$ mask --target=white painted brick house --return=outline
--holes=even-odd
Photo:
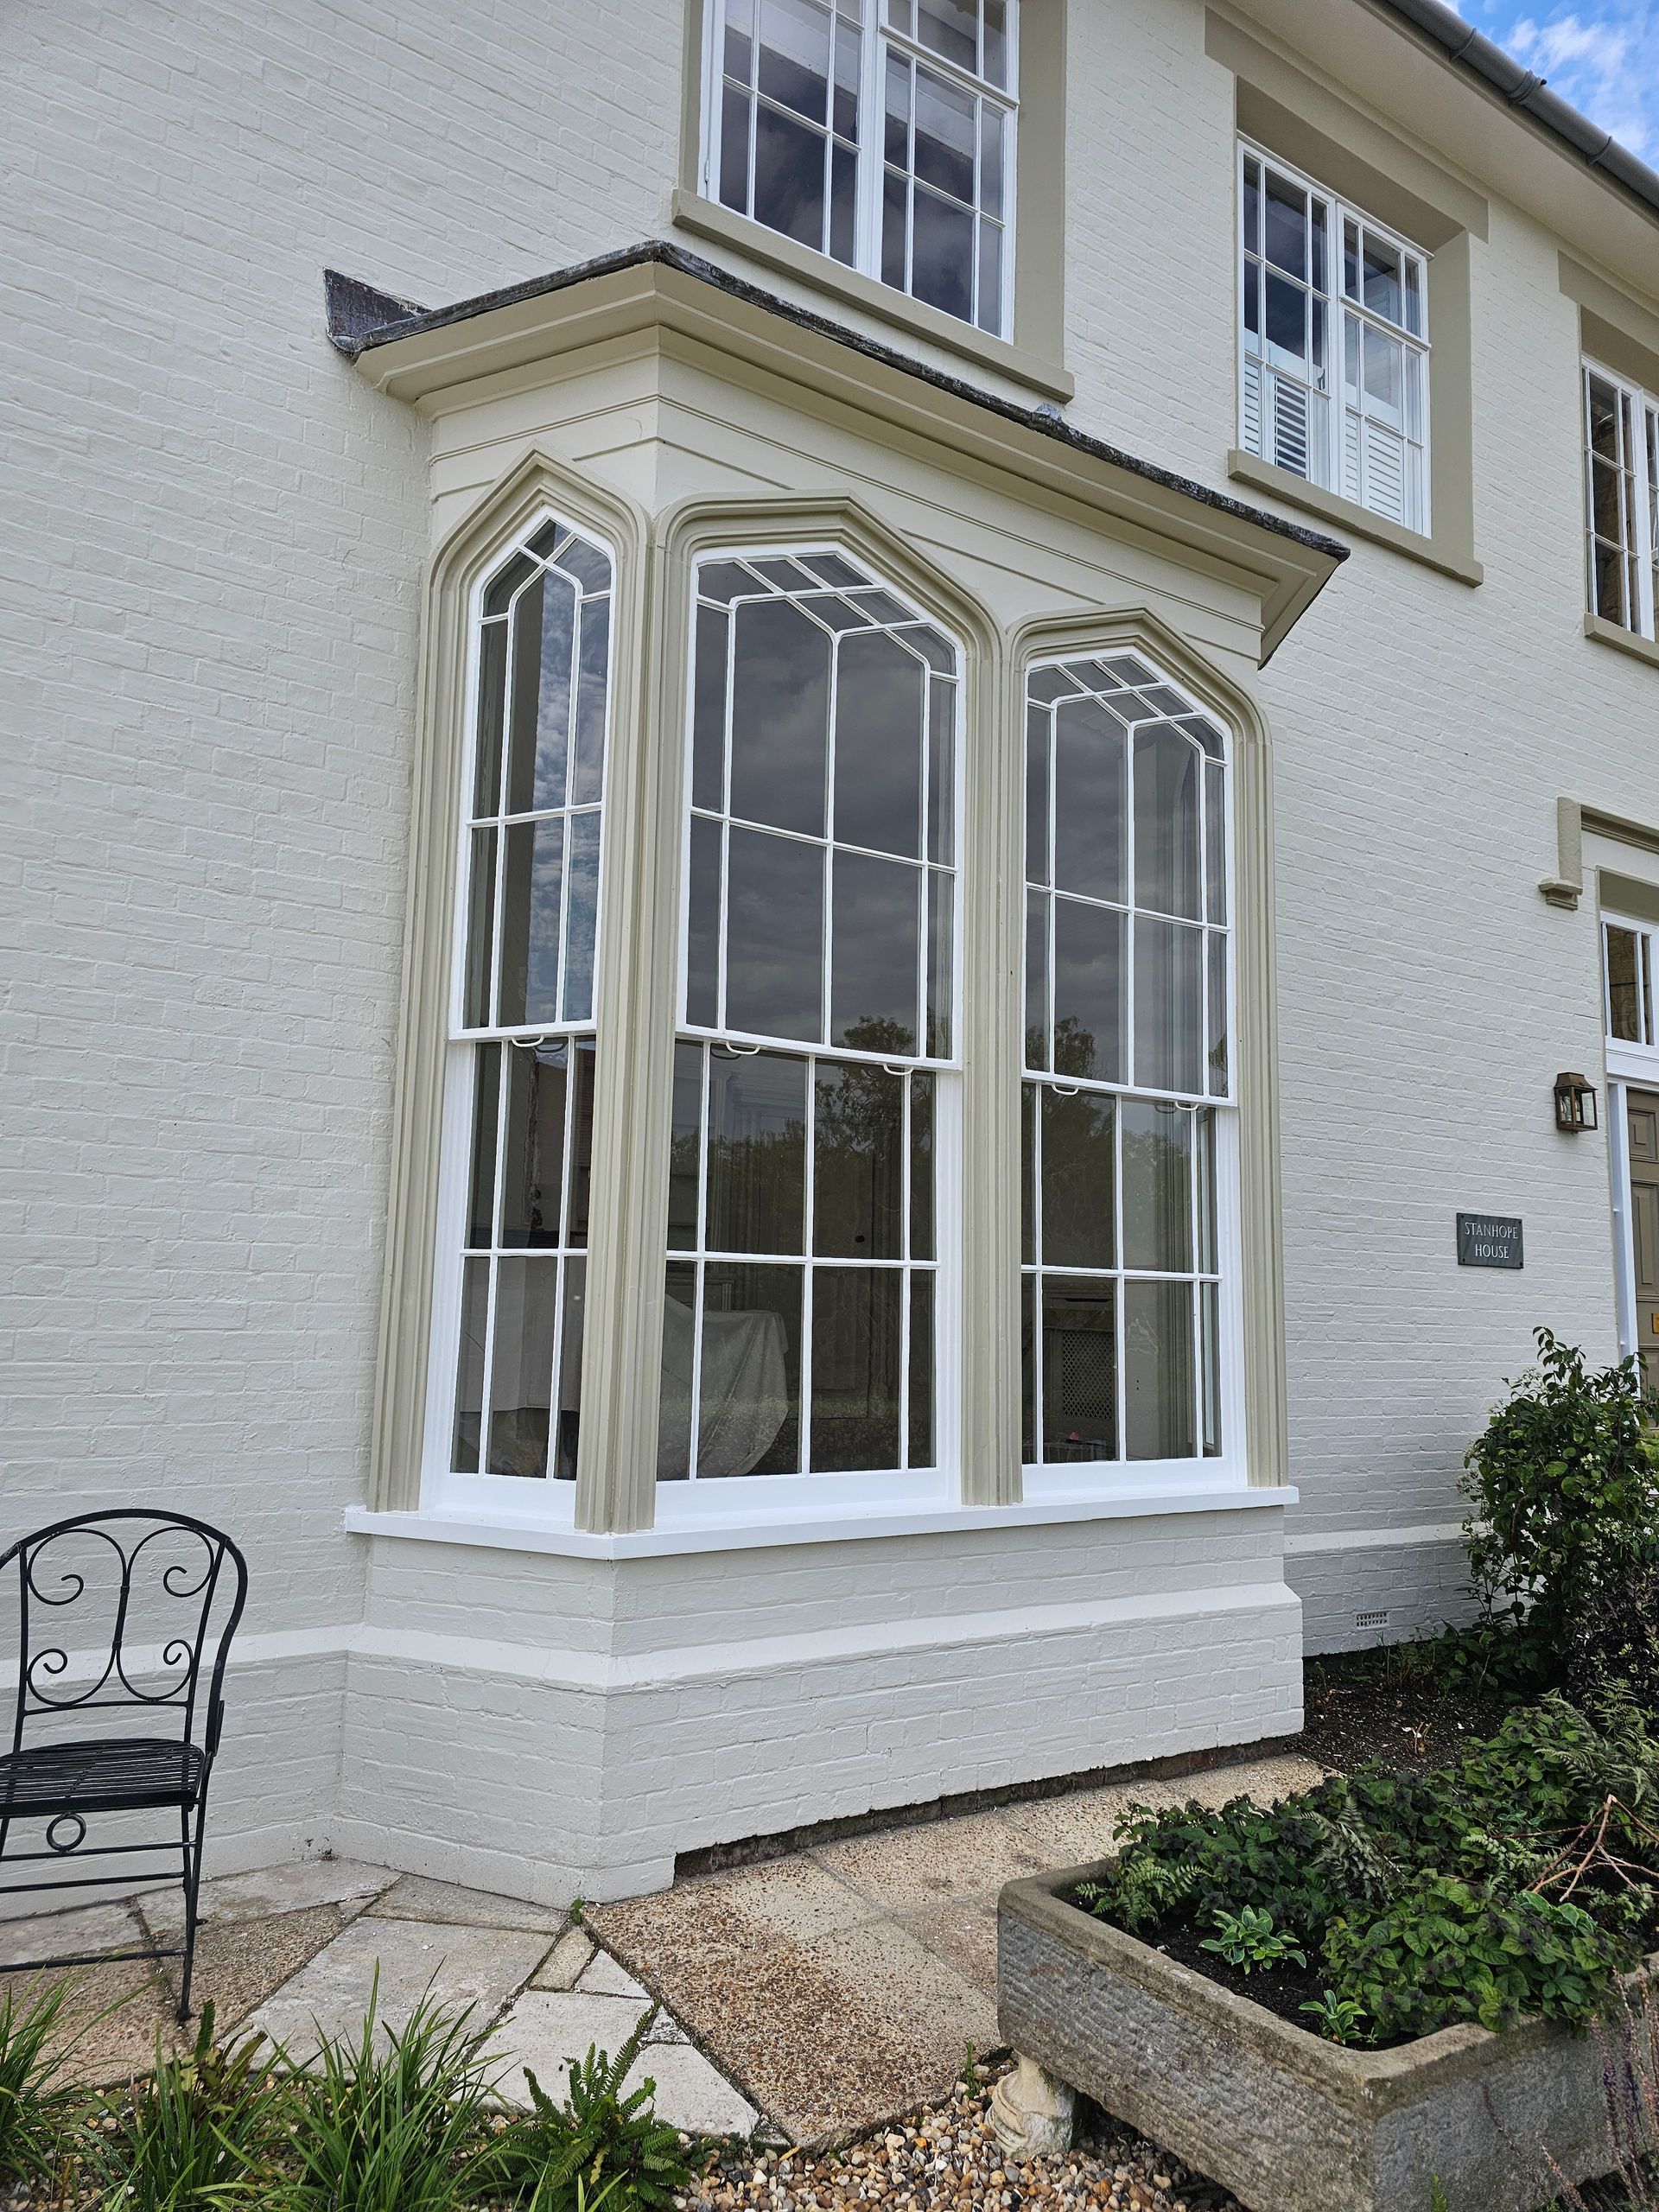
[[[6,794],[4,1540],[73,1507],[161,1502],[228,1529],[254,1572],[211,1847],[222,1866],[323,1847],[548,1897],[663,1885],[679,1856],[810,1822],[1294,1732],[1302,1652],[1433,1629],[1459,1607],[1458,1461],[1539,1322],[1607,1357],[1658,1342],[1659,1038],[1649,974],[1659,899],[1659,181],[1430,0],[702,0],[569,5],[22,3],[2,22]],[[1459,1214],[1522,1220],[1523,1268],[1459,1266]],[[1557,1130],[1560,1071],[1588,1074],[1601,1126]]]

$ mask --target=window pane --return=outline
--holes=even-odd
[[[962,320],[971,320],[973,308],[974,219],[970,212],[918,183],[913,190],[911,294],[915,297]]]
[[[490,1264],[487,1259],[475,1258],[463,1262],[459,1354],[451,1463],[456,1471],[478,1471],[481,1426],[484,1374],[486,1348]]]
[[[725,1023],[738,1032],[816,1041],[822,1038],[823,1008],[822,976],[823,848],[734,827],[729,833],[729,874]]]
[[[1111,1281],[1046,1276],[1041,1282],[1043,1460],[1052,1464],[1117,1459],[1116,1314],[1118,1286]]]
[[[1001,111],[988,102],[980,102],[980,156],[978,204],[987,216],[1000,218],[1002,213],[1002,188],[1004,119]]]
[[[1054,709],[1055,734],[1054,867],[1057,887],[1099,899],[1123,900],[1125,745],[1124,728],[1121,720],[1095,699],[1066,700]]]
[[[882,259],[882,282],[901,290],[906,289],[908,231],[909,187],[904,177],[890,168],[885,172],[883,191]]]
[[[857,157],[855,149],[837,143],[831,149],[831,186],[830,231],[827,251],[833,258],[849,265],[855,261],[856,194]]]
[[[556,1479],[575,1481],[580,1423],[582,1363],[584,1337],[586,1260],[577,1255],[567,1261],[563,1269],[558,1414],[551,1450],[551,1472]]]
[[[558,1305],[559,1262],[552,1258],[501,1258],[497,1263],[487,1473],[537,1478],[546,1474],[554,1350]]]
[[[839,850],[834,855],[834,941],[832,962],[831,1042],[861,1050],[909,1055],[917,1050],[918,962],[922,870]]]
[[[1163,913],[1197,918],[1199,912],[1198,780],[1201,756],[1185,738],[1166,725],[1140,732],[1135,741],[1135,904]]]
[[[502,952],[498,1020],[504,1027],[557,1020],[561,925],[560,906],[563,871],[564,817],[556,816],[541,821],[509,826],[505,833],[505,864],[502,905]]]
[[[509,1086],[503,1173],[500,1244],[505,1247],[554,1247],[560,1243],[562,1185],[564,1175],[567,1046],[544,1043],[530,1049],[506,1047]]]
[[[757,220],[818,251],[824,245],[824,176],[826,142],[823,133],[761,102],[755,103],[753,215]]]
[[[609,597],[586,599],[581,614],[580,661],[577,672],[575,721],[566,804],[576,806],[595,804],[602,794],[610,608]]]
[[[758,86],[763,94],[818,124],[827,121],[831,21],[829,12],[807,0],[761,0]]]
[[[1226,867],[1226,821],[1225,770],[1219,765],[1211,761],[1205,766],[1205,789],[1206,861],[1206,915],[1211,922],[1225,922],[1228,918]]]
[[[1618,466],[1623,461],[1623,454],[1620,438],[1619,395],[1612,385],[1592,374],[1586,379],[1590,450]]]
[[[464,1240],[468,1248],[491,1248],[493,1237],[501,1046],[483,1045],[477,1049],[475,1063],[474,1123],[470,1198]]]
[[[916,32],[918,42],[969,71],[977,70],[977,10],[972,0],[920,0]]]
[[[1024,1005],[1026,1065],[1034,1069],[1046,1069],[1050,1065],[1051,1019],[1047,983],[1050,899],[1046,893],[1033,891],[1027,893]]]
[[[766,1052],[735,1058],[716,1047],[709,1057],[708,1243],[709,1250],[800,1254],[804,1249],[805,1061]]]
[[[1265,245],[1268,260],[1288,275],[1305,281],[1308,275],[1306,239],[1307,220],[1307,196],[1300,188],[1272,171],[1268,171],[1265,207]]]
[[[1268,345],[1294,366],[1305,364],[1308,353],[1307,315],[1308,295],[1301,287],[1270,273],[1266,283],[1266,334]]]
[[[1618,1041],[1646,1043],[1638,965],[1638,939],[1635,931],[1609,925],[1604,931],[1609,1007],[1609,1035]]]
[[[1195,1116],[1195,1134],[1198,1154],[1196,1180],[1198,1198],[1197,1262],[1200,1272],[1212,1274],[1218,1272],[1217,1198],[1216,1116],[1211,1109],[1200,1109]]]
[[[1069,1096],[1047,1086],[1041,1090],[1042,1217],[1040,1249],[1046,1266],[1112,1268],[1116,1265],[1115,1208],[1116,1166],[1116,1103],[1111,1097],[1080,1091]]]
[[[896,1468],[899,1463],[901,1315],[905,1276],[896,1269],[832,1268],[816,1269],[813,1281],[811,1463],[816,1471]]]
[[[904,1257],[905,1077],[869,1065],[820,1063],[816,1074],[814,1252],[847,1258],[896,1259]]]
[[[1049,715],[1040,708],[1033,704],[1027,709],[1027,728],[1026,836],[1026,871],[1029,883],[1045,886],[1049,880],[1049,812],[1048,792],[1050,739]]]
[[[693,1249],[698,1245],[700,1156],[702,1116],[703,1047],[682,1042],[676,1047],[670,1166],[668,1243],[671,1249]]]
[[[916,72],[913,166],[916,176],[971,207],[975,200],[976,118],[976,99],[923,68]]]
[[[753,0],[725,0],[725,35],[722,65],[726,74],[743,83],[750,83],[753,56]]]
[[[953,1051],[954,996],[955,878],[948,872],[933,868],[927,874],[928,919],[927,999],[924,1049],[929,1056],[939,1058],[950,1058]]]
[[[933,1339],[934,1276],[925,1272],[910,1277],[911,1325],[909,1364],[908,1464],[912,1468],[928,1468],[934,1464],[933,1420],[934,1371]]]
[[[1039,1457],[1036,1417],[1038,1340],[1037,1319],[1039,1284],[1038,1277],[1027,1274],[1022,1281],[1020,1293],[1021,1338],[1021,1456],[1023,1465],[1035,1465]]]
[[[1218,1288],[1213,1282],[1198,1286],[1200,1319],[1200,1389],[1201,1451],[1206,1458],[1221,1454],[1221,1431]]]
[[[1203,931],[1179,925],[1137,916],[1135,925],[1135,1083],[1151,1090],[1198,1092],[1203,1089],[1204,1038],[1201,973]]]
[[[919,1073],[911,1077],[910,1133],[910,1256],[927,1262],[934,1257],[933,1116],[934,1082],[931,1076]]]
[[[467,951],[463,1020],[467,1027],[484,1027],[491,1024],[493,978],[493,943],[497,831],[489,829],[474,830],[472,836],[468,913],[467,929]]]
[[[800,1471],[800,1368],[802,1272],[799,1268],[709,1263],[705,1268],[701,1351],[698,1475],[702,1478]]]
[[[696,1361],[696,1268],[690,1263],[670,1262],[666,1269],[657,1478],[660,1481],[688,1479],[690,1474],[690,1429]]]
[[[919,858],[925,728],[923,709],[924,665],[912,652],[885,633],[873,631],[848,636],[841,645],[837,675],[834,835],[839,842]]]
[[[957,728],[956,683],[935,674],[929,681],[929,731],[928,858],[948,867],[954,861],[956,782],[955,775]]]
[[[569,729],[575,594],[573,587],[558,574],[544,572],[519,595],[513,608],[510,721],[506,807],[511,814],[549,809],[564,804],[566,756]]]
[[[1122,1103],[1123,1262],[1126,1268],[1185,1272],[1192,1268],[1192,1116],[1189,1109],[1128,1098]]]
[[[723,808],[725,729],[728,617],[722,609],[699,605],[696,619],[696,666],[693,732],[692,804],[716,811]]]
[[[507,673],[508,625],[503,620],[485,625],[481,633],[477,721],[474,812],[480,816],[494,816],[499,807]]]
[[[694,1025],[709,1027],[716,1026],[720,925],[721,831],[717,822],[694,817],[690,826],[686,1019]]]
[[[1364,304],[1374,312],[1397,324],[1403,321],[1402,284],[1399,251],[1367,232],[1364,238],[1362,283]]]
[[[1124,915],[1060,897],[1054,901],[1053,1066],[1057,1073],[1121,1081],[1124,1075],[1123,1020]]]
[[[772,601],[740,606],[734,617],[734,665],[732,691],[731,812],[744,819],[815,836],[824,835],[830,639],[804,614],[786,601]]]
[[[1367,325],[1364,335],[1364,372],[1368,414],[1398,428],[1403,420],[1403,349],[1400,343],[1373,327]]]
[[[1036,1257],[1037,1204],[1036,1189],[1036,1135],[1039,1109],[1042,1092],[1039,1086],[1027,1083],[1021,1086],[1021,1259],[1026,1265],[1034,1263]]]
[[[722,87],[719,192],[721,203],[746,214],[749,212],[750,149],[749,143],[752,102],[728,84]]]
[[[1124,1285],[1125,1415],[1128,1458],[1134,1459],[1179,1459],[1195,1456],[1195,1425],[1193,1289],[1188,1283],[1138,1281]]]
[[[569,817],[569,881],[566,897],[566,940],[564,950],[564,991],[561,1017],[567,1022],[584,1022],[592,1019],[600,853],[601,818],[598,809],[588,809]]]
[[[1230,1013],[1226,940],[1220,932],[1210,932],[1207,946],[1208,968],[1207,986],[1208,1012],[1207,1039],[1209,1079],[1207,1086],[1211,1096],[1226,1097],[1230,1089]]]

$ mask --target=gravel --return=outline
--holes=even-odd
[[[1008,2165],[991,2126],[988,2103],[996,2073],[984,2071],[971,2083],[959,2079],[950,2101],[920,2110],[906,2121],[835,2151],[814,2153],[787,2147],[724,2152],[711,2162],[692,2192],[675,2201],[681,2212],[836,2212],[862,2205],[888,2205],[898,2212],[1008,2212],[1023,2206],[1090,2207],[1103,2212],[1243,2212],[1236,2199],[1104,2116],[1081,2107],[1077,2144],[1066,2156]]]

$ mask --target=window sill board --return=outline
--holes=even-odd
[[[1338,529],[1375,542],[1472,588],[1484,582],[1484,568],[1478,562],[1451,552],[1433,538],[1403,528],[1337,494],[1332,493],[1297,475],[1236,448],[1227,454],[1227,474],[1232,478],[1313,514]]]
[[[671,212],[674,226],[728,248],[878,317],[910,338],[925,340],[1063,404],[1075,396],[1075,380],[1065,370],[1024,347],[995,337],[843,265],[683,187],[674,189]]]
[[[1294,1486],[1236,1486],[1208,1490],[1121,1491],[1089,1498],[1055,1498],[999,1508],[913,1508],[887,1512],[863,1510],[836,1516],[803,1513],[740,1522],[713,1519],[619,1534],[594,1534],[547,1521],[434,1511],[407,1512],[350,1509],[344,1523],[346,1533],[607,1560],[878,1538],[1055,1525],[1090,1521],[1288,1506],[1299,1497]]]
[[[1584,618],[1584,632],[1587,639],[1624,652],[1653,666],[1659,667],[1659,644],[1637,632],[1630,631],[1592,613],[1586,613]]]

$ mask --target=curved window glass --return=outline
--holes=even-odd
[[[1027,721],[1027,932],[1023,1197],[1025,1457],[1028,1464],[1202,1459],[1221,1452],[1221,1273],[1217,1211],[1221,1108],[1230,1094],[1227,744],[1221,728],[1137,654],[1119,652],[1035,668],[1028,679]]]
[[[455,1344],[448,1465],[455,1473],[573,1479],[580,1422],[582,1323],[595,1049],[593,1024],[601,828],[608,710],[612,559],[603,548],[556,519],[544,522],[486,582],[480,604],[467,813],[459,904],[461,970],[447,1110],[452,1132],[468,1132],[463,1171],[459,1135],[449,1148],[459,1237],[451,1276]]]
[[[936,1157],[954,1049],[958,654],[950,639],[838,552],[704,561],[696,587],[682,1036],[677,1057],[659,1477],[668,1478],[930,1468],[935,1461]]]

